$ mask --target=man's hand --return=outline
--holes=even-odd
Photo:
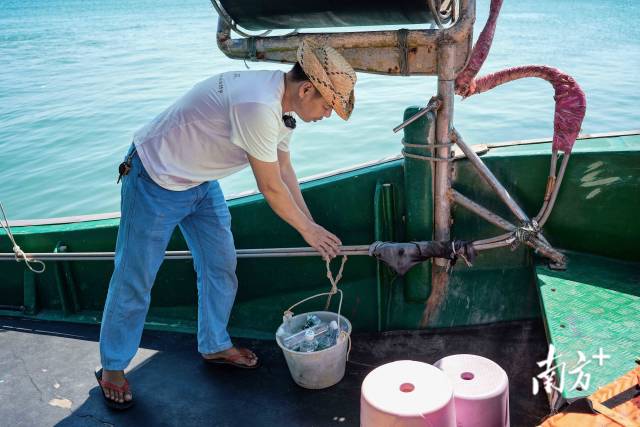
[[[316,223],[312,223],[311,228],[307,231],[301,232],[302,236],[308,244],[317,250],[322,256],[324,260],[330,259],[336,257],[339,253],[340,249],[339,247],[342,243],[339,238]]]
[[[249,160],[259,189],[275,213],[299,232],[308,244],[317,250],[325,260],[337,256],[341,242],[337,237],[307,217],[296,203],[289,189],[285,184],[282,179],[278,162],[264,162],[248,155]]]

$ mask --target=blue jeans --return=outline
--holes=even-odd
[[[230,348],[232,344],[226,329],[237,288],[235,247],[230,227],[231,217],[223,194],[217,181],[206,182],[185,191],[171,191],[158,186],[146,172],[138,156],[134,153],[130,173],[123,177],[121,192],[121,217],[115,252],[115,268],[110,282],[102,320],[100,335],[101,366],[107,370],[122,370],[126,368],[138,349],[146,315],[149,307],[151,290],[170,238],[176,226],[180,228],[192,253],[197,278],[198,300],[198,352],[203,353],[213,353]]]

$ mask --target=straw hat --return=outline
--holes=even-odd
[[[357,78],[354,70],[341,54],[327,44],[320,44],[311,39],[304,39],[300,45],[297,54],[297,59],[306,74],[314,86],[342,119],[348,120],[354,107],[354,88]]]

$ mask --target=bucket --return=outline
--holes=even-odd
[[[348,350],[352,328],[351,323],[344,317],[333,312],[325,311],[315,311],[294,316],[290,320],[291,327],[295,330],[301,329],[306,321],[307,315],[316,315],[325,323],[339,319],[340,330],[345,330],[347,337],[338,339],[336,345],[323,350],[312,352],[298,352],[285,347],[280,337],[276,335],[276,341],[282,350],[289,370],[293,379],[299,386],[309,389],[322,389],[335,385],[344,377]]]

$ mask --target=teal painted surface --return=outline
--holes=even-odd
[[[420,241],[433,239],[433,223],[434,219],[433,200],[433,183],[434,169],[429,161],[407,157],[404,161],[404,177],[405,191],[407,196],[406,221],[406,241]],[[408,144],[414,144],[422,147],[405,147],[406,153],[422,156],[432,156],[431,150],[426,148],[426,144],[435,144],[435,114],[429,112],[404,129],[404,142]],[[406,274],[403,282],[405,299],[410,302],[419,303],[426,301],[431,291],[431,263],[424,262],[416,266]],[[410,107],[405,110],[403,120],[407,120],[421,110],[417,107]]]
[[[244,63],[226,58],[216,47],[216,17],[209,0],[135,0],[115,2],[80,0],[3,0],[0,18],[0,165],[3,181],[11,183],[0,190],[0,197],[11,219],[43,218],[119,211],[120,186],[115,185],[116,170],[135,132],[200,80],[218,72],[246,69]],[[549,64],[574,76],[586,93],[588,105],[583,132],[601,132],[638,128],[637,88],[640,84],[640,2],[522,0],[504,2],[492,48],[480,74],[524,64]],[[436,79],[423,77],[392,77],[358,74],[355,111],[347,123],[334,116],[317,124],[298,124],[292,143],[293,162],[300,178],[399,153],[399,135],[392,133],[407,105],[424,105],[436,91]],[[537,79],[523,79],[455,104],[454,124],[470,144],[551,136],[552,132],[553,92],[547,83]],[[226,195],[256,187],[255,180],[248,169],[221,182]],[[487,16],[489,0],[477,1],[476,38]],[[282,68],[272,64],[247,63],[253,69]],[[593,41],[595,22],[599,36]]]
[[[237,272],[240,285],[230,323],[233,334],[268,338],[278,325],[284,310],[294,303],[314,293],[327,291],[330,287],[324,264],[320,258],[304,258],[288,259],[239,259]],[[398,212],[403,212],[402,161],[392,162],[317,180],[302,185],[307,202],[317,221],[338,234],[345,245],[372,243],[374,236],[374,194],[379,183],[394,184]],[[43,306],[37,317],[62,320],[95,322],[99,320],[113,265],[112,261],[69,262],[80,297],[81,313],[75,314],[63,309],[64,300],[58,287],[60,274],[52,262],[47,262],[47,272],[37,277],[37,299]],[[194,331],[196,316],[195,274],[190,260],[172,260],[163,262],[154,285],[147,326],[189,331]],[[232,227],[237,248],[297,247],[306,245],[298,233],[274,214],[261,195],[255,195],[229,201],[232,218]],[[51,252],[59,240],[66,242],[70,251],[114,251],[118,221],[105,220],[86,223],[49,226],[15,227],[17,242],[28,252]],[[344,313],[358,329],[374,329],[379,317],[376,295],[376,261],[367,257],[352,257],[346,265],[342,286],[345,296]],[[6,280],[0,281],[0,304],[23,305],[23,265],[13,262],[2,262],[0,267]],[[177,230],[169,245],[169,250],[182,250],[186,248],[181,235]],[[301,306],[299,310],[319,309],[325,302],[312,302]],[[0,252],[10,252],[7,239],[0,239]]]
[[[566,272],[556,272],[540,266],[537,270],[539,292],[549,340],[556,348],[554,365],[556,369],[556,387],[560,388],[564,376],[562,395],[567,398],[589,395],[599,387],[610,383],[636,366],[634,362],[640,355],[640,263],[622,262],[614,259],[570,253],[571,264]],[[582,391],[575,389],[578,380],[587,381],[586,377],[580,378],[578,371],[571,373],[578,366],[583,366],[582,373],[590,375],[588,388]],[[601,353],[609,357],[600,361],[592,357]],[[579,352],[583,352],[585,360],[580,362]]]
[[[634,200],[638,193],[636,165],[640,163],[640,137],[635,137],[578,142],[583,147],[599,146],[603,152],[575,150],[565,182],[545,235],[560,247],[596,254],[607,253],[613,258],[626,259],[639,256],[632,249],[639,236],[631,218],[637,210]],[[408,215],[407,193],[415,189],[405,181],[407,170],[403,159],[388,162],[311,181],[302,185],[305,198],[318,221],[340,237],[345,245],[368,244],[381,237],[393,236],[401,241],[408,240],[406,222]],[[535,274],[536,258],[530,250],[521,247],[514,251],[506,248],[481,253],[471,269],[460,262],[452,270],[449,291],[434,327],[449,327],[539,317],[540,313]],[[112,261],[72,262],[58,270],[48,261],[46,273],[25,280],[23,264],[7,261],[0,263],[0,304],[30,307],[37,317],[60,320],[95,322],[99,320],[113,266]],[[230,323],[233,334],[269,338],[280,322],[283,310],[299,300],[330,288],[324,264],[318,257],[284,259],[241,259],[238,264],[239,292]],[[408,293],[407,281],[382,267],[373,258],[351,256],[346,265],[341,286],[345,293],[343,311],[358,331],[368,331],[417,328],[425,301]],[[147,327],[194,331],[196,317],[196,286],[192,263],[187,260],[171,260],[162,265],[153,290]],[[545,145],[493,150],[482,157],[530,215],[538,211],[546,179],[548,152]],[[304,246],[304,242],[294,230],[275,215],[260,194],[229,200],[237,249]],[[51,252],[59,242],[65,242],[71,252],[114,251],[118,220],[103,220],[76,224],[18,227],[14,230],[19,243],[26,252]],[[467,160],[455,161],[454,188],[510,219],[507,211],[477,176]],[[457,206],[453,211],[452,237],[469,240],[496,235],[501,231]],[[589,167],[597,161],[606,166],[604,177],[620,177],[619,181],[600,186],[602,192],[585,203],[584,191],[593,191],[593,187],[581,187],[582,183],[599,179]],[[63,301],[57,283],[63,284],[67,301],[74,302],[70,289],[76,290],[79,310],[63,312]],[[187,247],[177,231],[169,244],[169,250],[183,250]],[[300,306],[299,312],[321,308],[323,300]],[[11,251],[7,238],[0,238],[0,252]],[[616,204],[600,205],[600,196],[612,197]],[[417,277],[427,290],[430,276]],[[601,236],[605,233],[615,233],[615,241]],[[382,190],[390,184],[392,196]],[[414,238],[426,239],[418,232]],[[339,262],[333,262],[334,272]],[[611,224],[611,230],[602,227]]]
[[[398,205],[396,197],[397,189],[390,183],[377,183],[374,199],[374,218],[375,222],[374,239],[377,241],[404,241],[404,234],[402,231],[403,225],[398,212]],[[376,295],[378,312],[377,330],[382,331],[388,328],[392,300],[391,299],[394,283],[398,277],[396,273],[383,262],[377,262],[376,269],[377,291]]]
[[[640,206],[640,135],[580,140],[576,142],[555,207],[543,231],[545,235],[554,246],[564,249],[635,261],[640,260],[640,255],[635,246],[640,237],[640,227],[635,218]],[[536,215],[541,206],[546,184],[551,149],[549,144],[534,145],[493,149],[481,157],[509,191],[511,195],[530,216]],[[479,177],[467,161],[456,162],[454,187],[464,194],[512,222],[517,220]],[[469,219],[479,226],[471,226],[471,236],[456,233],[457,238],[484,238],[499,234],[500,230],[495,227],[479,228],[482,219]],[[455,213],[454,234],[457,225],[469,217],[463,208],[457,207]]]

